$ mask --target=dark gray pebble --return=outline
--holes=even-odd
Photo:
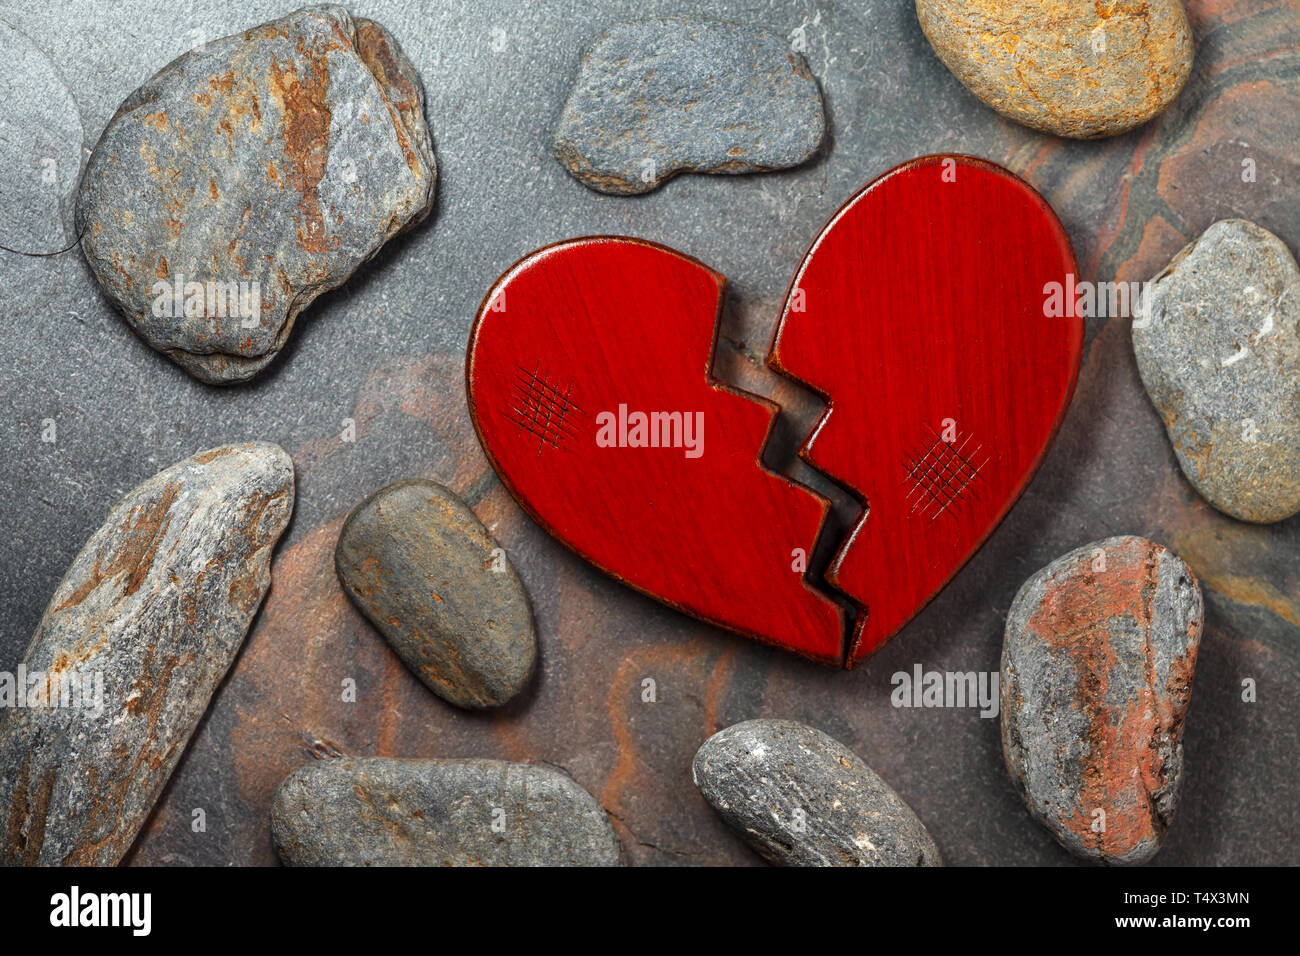
[[[336,570],[346,592],[414,673],[433,691],[452,703],[469,709],[501,706],[519,693],[527,683],[536,660],[536,641],[529,599],[508,557],[469,508],[453,492],[430,480],[412,479],[386,486],[358,506],[344,523],[335,552]]]
[[[938,847],[908,805],[856,755],[825,733],[794,721],[758,719],[735,724],[710,737],[698,751],[692,765],[693,779],[703,795],[733,830],[770,863],[791,866],[941,866]]]

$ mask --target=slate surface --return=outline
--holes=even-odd
[[[1044,193],[1068,227],[1086,279],[1146,280],[1216,218],[1249,217],[1300,249],[1300,8],[1294,0],[1194,0],[1187,5],[1198,43],[1192,79],[1167,115],[1115,140],[1067,143],[1012,125],[977,103],[930,52],[908,2],[476,2],[366,3],[349,8],[388,26],[423,76],[441,176],[433,220],[393,244],[348,285],[314,304],[281,357],[256,383],[223,391],[198,384],[137,340],[100,294],[79,252],[42,260],[0,253],[0,485],[0,587],[5,595],[0,668],[14,669],[60,576],[117,497],[151,473],[200,449],[233,440],[274,440],[295,458],[298,510],[275,562],[273,592],[131,859],[136,863],[273,864],[268,813],[275,785],[314,754],[479,757],[534,761],[565,768],[608,809],[634,863],[760,864],[691,786],[690,757],[711,732],[744,718],[789,718],[815,725],[854,749],[918,812],[950,864],[1071,863],[1019,802],[1002,764],[997,723],[970,709],[894,709],[889,700],[894,672],[997,670],[1004,614],[1023,579],[1070,548],[1114,534],[1142,534],[1177,550],[1205,585],[1208,619],[1186,728],[1182,806],[1156,863],[1300,863],[1300,807],[1293,798],[1300,767],[1300,518],[1264,528],[1232,521],[1198,499],[1187,484],[1136,373],[1126,318],[1093,319],[1077,396],[1045,468],[1003,526],[946,591],[865,668],[841,674],[704,626],[629,591],[573,557],[525,518],[486,465],[464,409],[463,349],[479,299],[502,270],[528,251],[559,238],[610,231],[667,243],[716,267],[730,279],[718,374],[787,404],[768,458],[827,491],[791,454],[818,412],[817,402],[761,365],[783,290],[808,241],[851,192],[895,163],[928,151],[965,151],[1009,165]],[[698,12],[753,21],[800,41],[828,99],[829,151],[808,167],[753,177],[682,177],[644,198],[603,197],[578,184],[547,154],[551,131],[586,42],[620,18]],[[541,646],[538,677],[522,699],[493,715],[460,713],[426,691],[347,601],[334,576],[331,553],[343,517],[363,496],[398,478],[423,475],[460,491],[508,550],[532,596]],[[16,97],[50,103],[57,145],[73,123],[59,106],[74,98],[89,148],[120,101],[154,71],[190,46],[290,12],[295,2],[0,3],[0,17],[47,55],[49,70],[7,71],[0,112]],[[0,180],[0,208],[29,211],[5,236],[39,231],[22,177]],[[855,506],[834,492],[841,529]],[[1258,702],[1240,700],[1244,678],[1258,683]],[[356,703],[340,700],[346,677],[357,681]],[[193,809],[205,809],[206,832],[191,831]],[[643,703],[643,679],[654,679],[657,702]],[[1241,181],[1245,159],[1254,160],[1255,182]],[[356,441],[341,441],[347,418],[355,421]]]

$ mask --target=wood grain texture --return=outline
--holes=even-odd
[[[803,572],[830,504],[824,498],[764,468],[759,460],[778,406],[713,379],[712,366],[725,279],[698,261],[652,243],[612,236],[565,241],[528,255],[504,274],[486,296],[470,336],[466,368],[469,409],[481,442],[504,484],[534,519],[568,547],[623,582],[702,619],[838,667],[844,656],[842,608],[806,583]]]
[[[1045,315],[1047,285],[1058,282],[1062,295],[1076,267],[1070,242],[1054,212],[1030,186],[997,165],[970,157],[934,155],[908,162],[885,173],[851,198],[814,240],[791,285],[769,355],[769,365],[824,395],[828,407],[799,453],[808,463],[851,490],[864,503],[864,512],[827,570],[827,580],[862,605],[849,655],[850,665],[874,652],[938,592],[991,533],[1035,473],[1070,401],[1082,356],[1083,322],[1076,316]]]

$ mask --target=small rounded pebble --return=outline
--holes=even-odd
[[[1196,577],[1180,558],[1156,543],[1137,537],[1115,537],[1073,550],[1033,575],[1019,590],[1007,617],[1001,666],[1001,728],[1005,762],[1032,815],[1075,855],[1104,864],[1133,864],[1147,861],[1157,852],[1175,813],[1182,766],[1182,735],[1203,623],[1202,595]]]
[[[474,514],[454,493],[433,481],[414,479],[388,485],[357,506],[345,522],[335,552],[336,569],[344,590],[420,680],[445,700],[465,708],[488,708],[503,705],[525,688],[535,665],[536,643],[532,614],[526,591],[509,559]]]
[[[794,866],[942,866],[938,847],[908,805],[855,754],[821,731],[794,721],[759,719],[736,724],[710,737],[699,749],[692,764],[693,780],[707,801],[753,849],[773,864]]]
[[[1093,138],[1114,135],[1139,126],[1165,110],[1180,92],[1189,75],[1193,58],[1192,33],[1180,0],[1146,0],[1138,5],[1102,0],[1095,3],[1072,0],[914,0],[920,25],[937,55],[962,84],[994,110],[1027,127],[1066,137]]]
[[[586,790],[562,773],[542,767],[492,760],[411,760],[373,757],[329,759],[306,765],[286,778],[275,794],[271,814],[273,842],[284,864],[294,866],[614,866],[622,864],[621,846],[605,812]]]
[[[1245,220],[1225,220],[1213,224],[1155,277],[1131,334],[1141,378],[1164,423],[1183,472],[1198,492],[1219,510],[1243,521],[1273,523],[1300,512],[1300,269],[1285,243],[1268,231]]]

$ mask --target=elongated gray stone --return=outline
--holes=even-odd
[[[23,689],[0,680],[0,863],[8,865],[114,865],[127,852],[175,767],[217,687],[230,666],[269,585],[272,549],[290,519],[294,494],[292,462],[280,447],[263,442],[216,447],[163,470],[123,497],[76,558],[52,598],[21,663]]]
[[[517,695],[529,681],[536,658],[535,630],[527,594],[508,557],[469,508],[449,489],[425,479],[409,479],[386,486],[356,507],[343,526],[335,552],[336,571],[346,592],[419,679],[438,695],[462,708],[498,707]]]
[[[1300,269],[1285,243],[1268,231],[1246,220],[1223,220],[1210,226],[1153,279],[1139,318],[1133,325],[1132,340],[1141,378],[1163,421],[1184,474],[1200,494],[1221,511],[1241,520],[1260,523],[1277,522],[1300,512]]]
[[[745,173],[787,168],[804,163],[816,153],[825,135],[826,123],[821,92],[805,61],[783,38],[764,29],[701,17],[670,17],[621,23],[597,38],[584,56],[579,75],[563,109],[554,137],[553,153],[571,174],[592,189],[611,194],[644,194],[680,172]]]
[[[941,866],[941,856],[933,840],[909,806],[854,753],[821,731],[794,721],[759,719],[735,724],[710,737],[698,750],[692,764],[693,780],[707,801],[751,847],[771,863],[792,866]]]
[[[298,314],[322,293],[341,284],[388,240],[425,218],[431,208],[436,171],[419,78],[391,36],[374,21],[352,19],[341,6],[312,6],[237,35],[213,41],[174,60],[128,97],[108,124],[88,163],[76,209],[83,250],[98,282],[142,339],[204,382],[227,383],[248,379],[267,366],[287,340]]]
[[[306,765],[287,777],[276,792],[271,815],[273,841],[284,864],[297,866],[567,866],[619,866],[622,849],[605,813],[588,792],[564,774],[543,767],[492,760],[412,760],[376,757],[331,759]]]
[[[1202,594],[1195,576],[1180,558],[1156,543],[1136,536],[1103,539],[1063,555],[1025,581],[1008,612],[1001,664],[1001,726],[1005,763],[1029,810],[1070,851],[1086,859],[1111,864],[1143,863],[1156,853],[1174,816],[1182,770],[1182,735],[1204,619]]]

